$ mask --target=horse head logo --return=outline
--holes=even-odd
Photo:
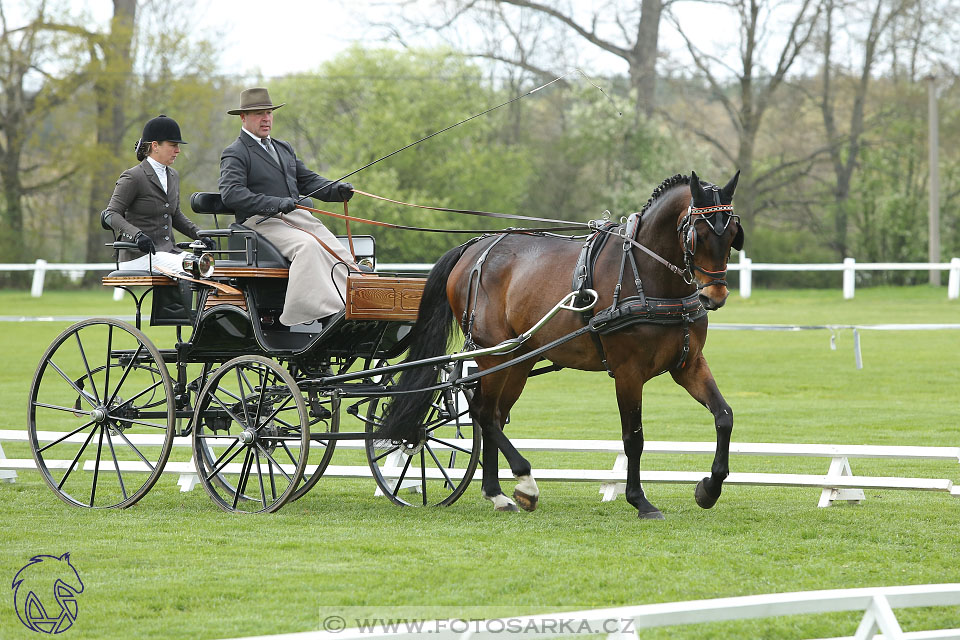
[[[32,557],[29,563],[18,571],[12,583],[16,611],[19,618],[25,626],[33,631],[48,634],[58,634],[70,628],[76,619],[78,611],[77,595],[83,592],[84,586],[76,570],[70,562],[69,552],[60,556],[40,555]]]

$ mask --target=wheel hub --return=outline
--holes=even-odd
[[[104,407],[98,406],[90,412],[90,416],[96,424],[101,424],[106,421],[108,415],[106,410]]]
[[[239,440],[244,444],[248,445],[253,443],[256,439],[256,434],[255,430],[247,428],[239,434]]]

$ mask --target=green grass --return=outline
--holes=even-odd
[[[32,555],[70,553],[85,583],[76,626],[66,633],[72,638],[216,638],[317,629],[321,615],[421,615],[438,617],[512,615],[785,591],[960,581],[960,502],[944,494],[869,490],[863,505],[818,509],[816,489],[728,487],[716,508],[704,512],[693,503],[693,487],[649,484],[646,492],[667,517],[663,522],[640,522],[623,499],[601,504],[595,484],[541,483],[542,503],[536,513],[497,514],[479,496],[479,481],[450,509],[401,509],[373,497],[372,481],[323,479],[310,495],[270,516],[242,517],[220,512],[201,489],[180,494],[173,476],[163,478],[135,508],[104,512],[70,508],[57,499],[36,473],[26,472],[13,484],[1,484],[0,578],[10,579]],[[714,374],[736,416],[735,441],[956,446],[960,414],[960,332],[862,332],[864,370],[855,370],[850,330],[841,330],[831,351],[828,331],[784,332],[712,331],[706,353]],[[844,301],[839,291],[756,291],[750,301],[734,296],[710,321],[717,323],[861,324],[896,322],[960,322],[960,308],[940,287],[858,289],[856,300]],[[515,437],[618,439],[619,423],[611,379],[604,375],[565,371],[532,379],[513,413],[508,433]],[[64,323],[2,323],[0,393],[6,428],[24,428],[27,392],[36,363]],[[644,638],[790,638],[853,635],[859,615],[831,613],[643,632]],[[645,386],[644,426],[649,440],[712,440],[712,418],[664,375]],[[109,292],[47,292],[42,299],[2,290],[3,315],[132,314],[130,302],[113,303]],[[956,463],[853,460],[855,473],[944,477],[960,482],[960,469]],[[733,457],[733,471],[826,472],[827,460]],[[960,608],[902,610],[897,615],[906,630],[960,625]],[[540,454],[530,457],[536,467],[577,466],[603,469],[613,465],[612,456]],[[709,469],[709,457],[644,456],[644,469]],[[11,591],[0,609],[0,638],[34,637],[16,619]],[[161,347],[172,345],[172,331],[148,331]],[[9,457],[29,455],[24,445],[3,445]]]

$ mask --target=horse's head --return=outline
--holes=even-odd
[[[695,281],[700,292],[700,299],[707,310],[719,309],[724,304],[729,292],[725,278],[731,247],[741,250],[745,236],[738,217],[733,214],[732,200],[739,176],[739,170],[723,188],[699,179],[695,172],[691,172],[690,187],[691,197],[689,207],[679,221],[678,230],[689,275]]]

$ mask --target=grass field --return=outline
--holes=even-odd
[[[10,580],[32,555],[69,553],[85,584],[77,621],[65,638],[214,638],[314,630],[324,616],[502,616],[785,591],[960,581],[960,501],[945,494],[869,490],[863,505],[817,509],[817,489],[728,487],[715,509],[703,511],[694,504],[692,485],[646,485],[648,496],[666,515],[664,522],[639,521],[623,499],[601,504],[595,484],[541,483],[541,506],[535,513],[494,513],[474,482],[460,501],[446,509],[401,509],[374,497],[371,481],[323,479],[308,496],[272,515],[244,517],[220,512],[201,489],[180,494],[174,476],[164,477],[140,503],[126,511],[95,511],[68,507],[55,497],[36,473],[25,472],[14,484],[0,483],[0,579]],[[735,411],[734,441],[956,446],[960,420],[960,331],[862,332],[864,370],[855,369],[850,330],[837,330],[835,351],[828,331],[778,332],[712,331],[706,353],[721,390]],[[726,307],[710,315],[714,323],[846,324],[960,322],[960,303],[946,300],[945,288],[859,289],[855,300],[844,301],[839,291],[756,291],[749,301],[732,295]],[[606,375],[565,371],[532,379],[513,413],[508,433],[515,437],[618,439],[619,427],[612,382]],[[2,428],[25,428],[28,388],[37,360],[66,323],[0,323]],[[859,614],[833,614],[819,617],[801,616],[644,632],[643,638],[802,638],[854,634]],[[645,387],[644,433],[650,440],[713,440],[712,417],[667,377],[660,377]],[[0,291],[2,315],[131,315],[130,302],[113,302],[109,292],[48,292],[38,300],[23,292]],[[855,473],[960,479],[957,463],[852,461]],[[826,460],[733,457],[732,470],[824,473]],[[904,630],[960,626],[960,607],[898,611]],[[541,454],[531,457],[535,467],[610,468],[611,456]],[[709,469],[709,457],[644,456],[644,469]],[[17,621],[10,590],[0,609],[0,638],[36,637]],[[160,346],[172,345],[171,330],[149,330]],[[8,457],[29,457],[26,445],[3,445]]]

